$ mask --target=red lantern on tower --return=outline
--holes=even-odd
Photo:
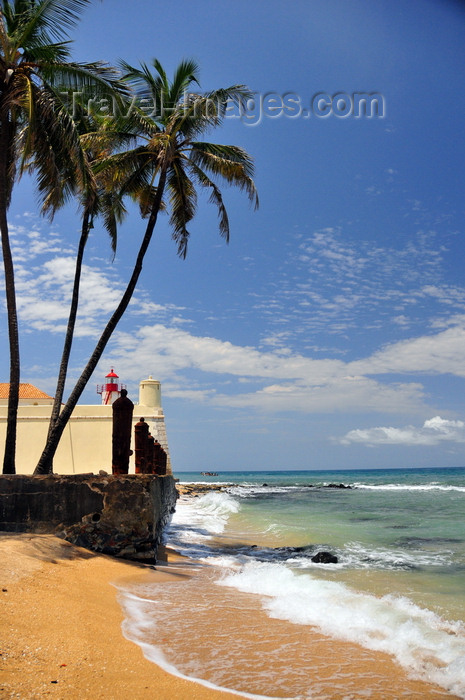
[[[97,393],[102,395],[102,405],[111,405],[114,401],[120,397],[121,389],[126,388],[126,385],[120,384],[119,381],[119,377],[112,368],[109,373],[105,377],[105,383],[102,385],[97,385]]]

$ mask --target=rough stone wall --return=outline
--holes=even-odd
[[[163,530],[175,508],[177,495],[173,476],[132,475],[116,476],[95,476],[91,474],[75,475],[52,475],[42,476],[6,475],[0,476],[0,530],[12,532],[30,532],[51,533],[94,551],[139,561],[155,562],[157,549],[162,537]]]
[[[167,436],[166,426],[164,417],[163,415],[156,417],[148,416],[146,420],[148,421],[150,431],[156,440],[157,439],[167,454],[167,473],[170,474],[172,473],[171,461]],[[140,407],[136,406],[135,410]]]

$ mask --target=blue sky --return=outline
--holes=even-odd
[[[159,58],[170,74],[182,58],[194,57],[201,66],[202,90],[244,82],[257,93],[257,105],[241,118],[232,115],[210,140],[244,146],[254,157],[261,209],[254,213],[242,193],[224,191],[231,224],[231,241],[227,247],[217,233],[216,210],[200,199],[187,260],[178,260],[166,217],[160,219],[134,300],[81,401],[99,402],[94,389],[113,365],[135,401],[139,380],[151,374],[160,380],[174,470],[460,466],[465,464],[465,287],[463,275],[464,235],[465,10],[462,3],[445,0],[370,0],[272,0],[159,3],[154,0],[105,0],[92,3],[73,35],[75,59],[137,62]],[[72,203],[50,223],[39,217],[32,182],[22,181],[15,192],[9,215],[15,252],[21,326],[22,378],[53,394],[79,231],[77,207]],[[144,226],[134,210],[120,230],[117,255],[113,263],[106,234],[96,225],[88,247],[79,326],[71,364],[71,378],[76,378],[129,275]],[[383,116],[341,116],[342,102],[327,116],[318,116],[313,97],[375,93],[383,97]],[[299,116],[289,110],[272,117],[269,101],[290,95],[306,111]],[[4,309],[0,338],[2,381],[9,380],[6,320]]]

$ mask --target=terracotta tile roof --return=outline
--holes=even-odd
[[[29,383],[20,383],[19,394],[19,399],[51,399],[53,398],[33,385]],[[7,399],[9,394],[9,383],[0,383],[0,399]]]

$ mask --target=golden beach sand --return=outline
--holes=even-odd
[[[0,697],[7,699],[36,700],[47,698],[58,700],[144,700],[184,698],[211,700],[232,696],[228,693],[212,690],[168,674],[144,657],[140,648],[123,637],[121,630],[123,614],[117,600],[117,591],[110,583],[121,579],[145,577],[146,568],[102,555],[96,555],[50,535],[16,535],[2,534],[0,538],[1,586],[1,602],[0,623],[1,650]]]
[[[117,600],[117,590],[111,583],[142,582],[147,578],[170,584],[170,560],[179,562],[179,557],[170,552],[167,564],[147,573],[147,568],[89,552],[50,535],[4,534],[0,535],[1,665],[0,697],[5,699],[36,700],[47,698],[58,700],[210,700],[235,697],[228,692],[216,690],[171,675],[146,659],[138,646],[124,638],[121,629],[123,614]],[[353,673],[359,674],[361,685],[370,684],[370,677],[376,676],[376,691],[366,696],[376,700],[402,698],[424,700],[453,697],[438,687],[408,679],[405,673],[384,654],[374,655],[354,645],[335,642],[302,628],[303,644],[311,646],[316,672],[321,661],[327,677],[343,656],[350,659]],[[255,631],[264,646],[273,645],[272,626],[266,624],[263,613],[257,611],[256,626],[249,616],[245,622],[248,632]],[[326,676],[326,691],[316,695],[332,700],[355,697],[348,688],[331,690]],[[212,616],[219,617],[212,603]],[[289,624],[278,620],[279,625]]]

